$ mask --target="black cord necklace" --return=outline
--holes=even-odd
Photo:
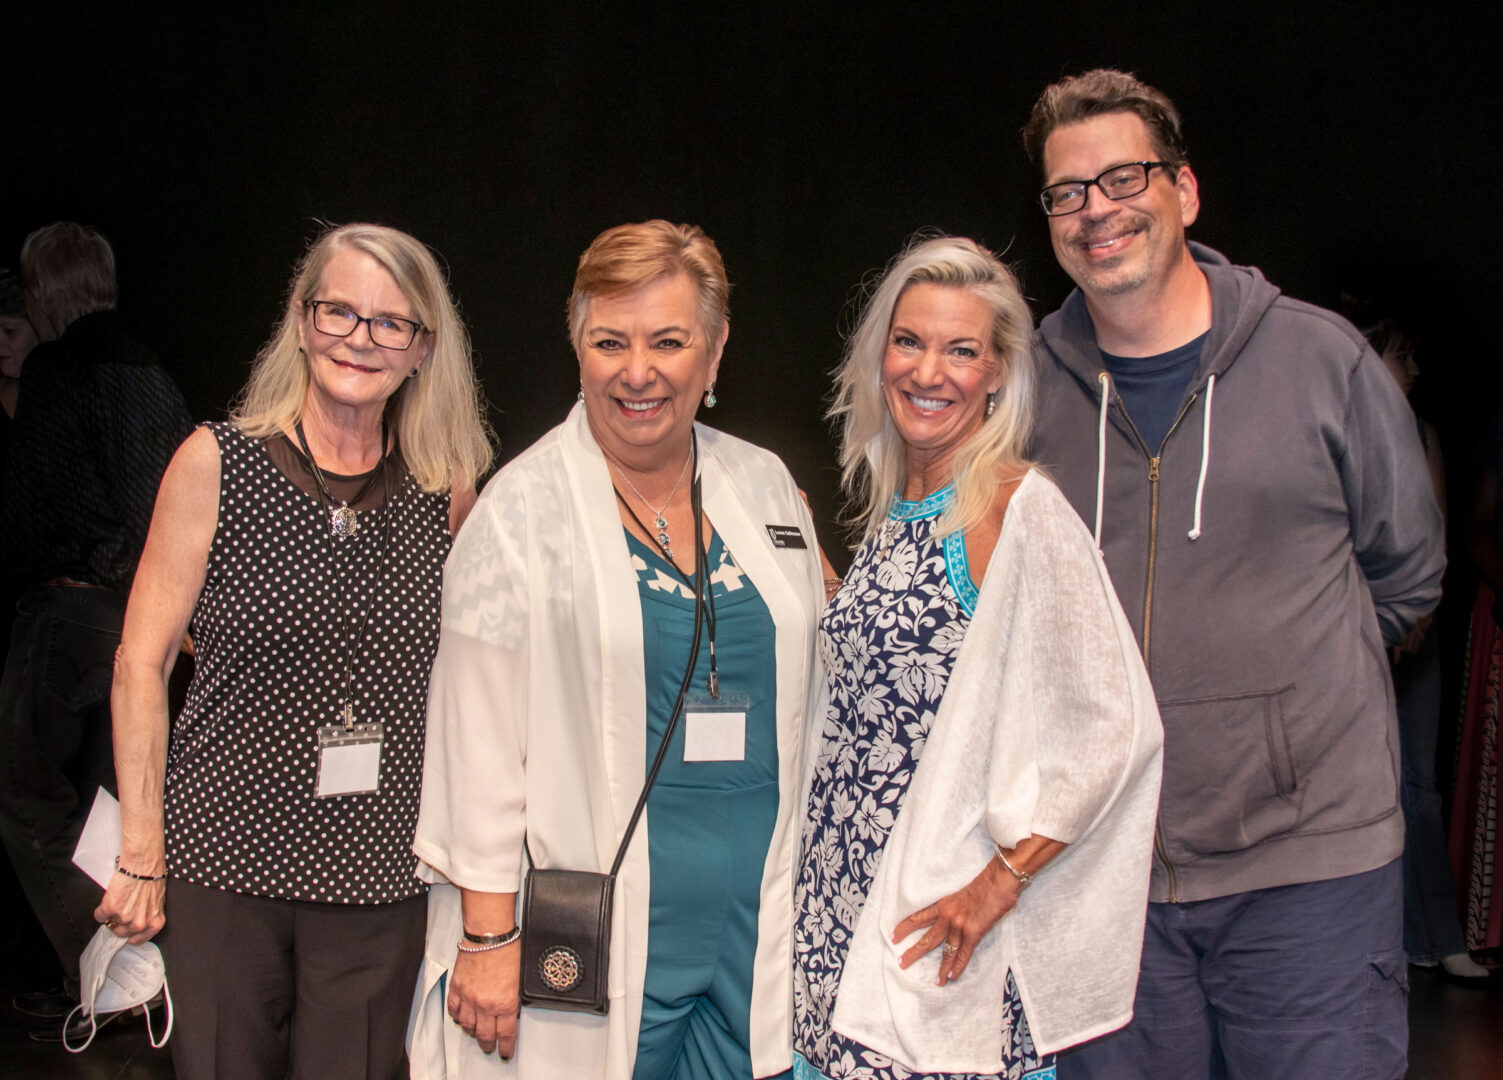
[[[390,543],[392,522],[395,512],[392,495],[390,471],[387,467],[387,425],[383,417],[382,428],[382,457],[376,469],[352,502],[358,502],[372,487],[377,476],[381,477],[383,488],[382,546],[378,550],[376,572],[369,601],[360,622],[346,642],[341,701],[340,718],[346,730],[352,729],[355,722],[352,692],[354,652],[357,646],[365,637],[380,588],[380,584]],[[338,570],[340,591],[345,592],[345,561],[340,558],[340,545],[335,543],[335,537],[351,537],[355,535],[354,512],[346,502],[336,511],[322,474],[308,448],[302,425],[299,420],[294,427],[318,485],[321,505],[330,511],[330,553]],[[340,513],[348,514],[351,524],[347,531],[340,531]]]
[[[378,477],[385,482],[388,454],[387,445],[388,431],[386,419],[383,415],[381,430],[381,457],[363,485],[351,500],[342,500],[337,508],[322,471],[311,453],[305,435],[300,418],[295,424],[295,429],[301,449],[313,473],[321,502],[329,512],[331,535],[341,537],[353,537],[358,531],[358,516],[351,504],[359,503],[369,493]]]

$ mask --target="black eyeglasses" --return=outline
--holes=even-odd
[[[313,300],[306,303],[314,312],[314,326],[319,332],[338,337],[349,337],[362,322],[367,325],[371,341],[377,346],[399,351],[408,349],[419,331],[425,329],[422,324],[409,319],[388,315],[363,317],[346,306],[336,302]]]
[[[1119,201],[1142,193],[1148,186],[1150,170],[1157,167],[1173,168],[1170,163],[1161,161],[1143,161],[1116,165],[1090,180],[1061,182],[1044,188],[1038,197],[1047,216],[1062,216],[1079,212],[1087,205],[1089,188],[1094,185],[1110,200]]]

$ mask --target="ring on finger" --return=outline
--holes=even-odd
[[[948,956],[956,954],[959,950],[960,946],[947,941],[943,944],[942,949],[943,953]]]

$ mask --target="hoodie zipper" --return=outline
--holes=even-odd
[[[1145,597],[1142,652],[1146,666],[1149,662],[1150,652],[1153,591],[1156,569],[1156,547],[1158,523],[1158,504],[1159,466],[1164,447],[1197,398],[1199,393],[1191,395],[1166,434],[1160,446],[1159,455],[1149,458],[1150,506],[1150,530]],[[1140,445],[1144,442],[1139,434]],[[1136,426],[1132,429],[1137,434]],[[1124,407],[1123,414],[1127,415]]]
[[[1146,442],[1129,415],[1118,393],[1117,404],[1149,462],[1150,526],[1144,607],[1142,652],[1146,669],[1150,660],[1152,603],[1156,568],[1156,547],[1158,523],[1158,490],[1160,475],[1159,466],[1164,447],[1197,398],[1197,393],[1191,395],[1165,435],[1157,456],[1149,456]],[[1177,870],[1168,855],[1160,824],[1156,817],[1154,836],[1155,853],[1166,869],[1169,889],[1168,903],[1177,903]]]

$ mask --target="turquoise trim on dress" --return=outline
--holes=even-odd
[[[968,617],[974,617],[979,592],[969,572],[964,535],[963,531],[958,530],[946,536],[943,542],[947,576],[958,601]]]
[[[919,501],[908,501],[895,496],[889,511],[889,519],[901,521],[915,520],[934,516],[944,510],[954,500],[955,494],[953,483],[940,489]]]
[[[947,576],[959,602],[968,617],[974,616],[979,592],[969,573],[963,531],[958,530],[946,536],[943,542]],[[912,521],[936,516],[948,509],[955,499],[955,488],[951,483],[918,501],[910,501],[895,497],[889,510],[889,519],[896,521]]]
[[[793,1080],[832,1080],[829,1076],[814,1066],[802,1055],[796,1051],[793,1054],[793,1063],[792,1074]],[[1057,1080],[1056,1065],[1052,1063],[1038,1069],[1022,1073],[1019,1080]]]

